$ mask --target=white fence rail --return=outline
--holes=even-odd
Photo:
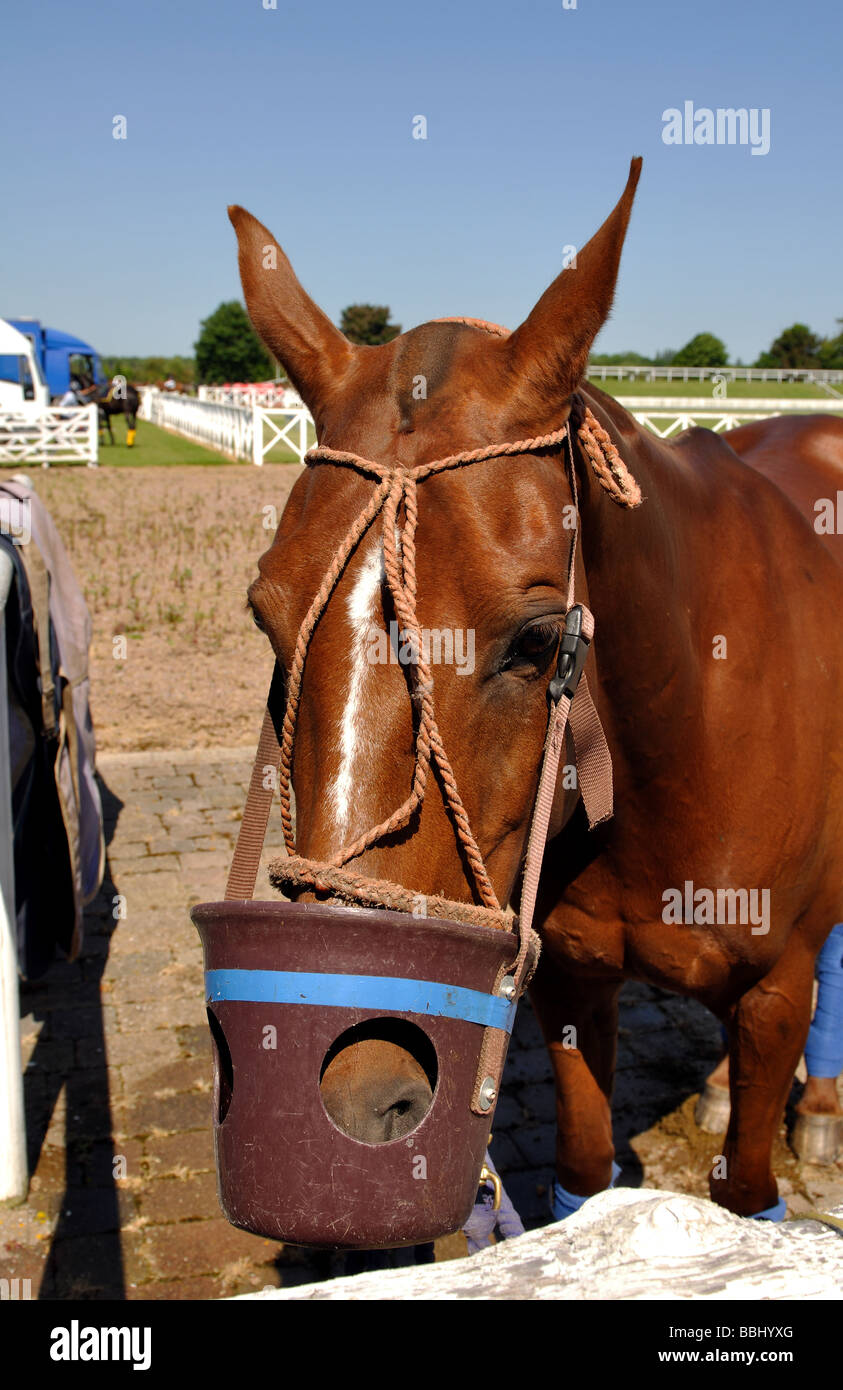
[[[843,369],[769,368],[725,366],[721,367],[691,367],[636,365],[605,366],[590,364],[587,370],[588,378],[594,380],[657,380],[708,381],[720,377],[727,381],[792,382],[843,384]]]
[[[96,403],[81,407],[45,408],[25,405],[13,411],[0,410],[0,464],[39,464],[46,469],[51,463],[81,462],[96,467],[98,460],[98,412]]]
[[[227,404],[146,389],[140,411],[141,417],[234,457],[260,465],[277,445],[284,445],[301,460],[316,438],[312,418],[304,406],[288,408]],[[617,400],[637,421],[664,439],[695,425],[722,432],[747,422],[782,414],[836,413],[843,411],[843,401],[825,397],[818,399],[736,398],[729,403],[725,398],[619,396]]]
[[[255,404],[233,404],[166,393],[148,387],[143,393],[140,411],[141,418],[207,445],[233,458],[247,460],[261,466],[270,452],[280,443],[301,460],[315,437],[312,417],[303,405],[291,408],[271,407]]]
[[[253,411],[237,405],[225,405],[199,400],[195,398],[148,389],[143,394],[139,415],[152,423],[209,446],[233,458],[250,460],[253,455],[253,438],[254,426]]]
[[[271,409],[254,406],[253,463],[262,465],[266,457],[277,444],[285,446],[296,453],[300,462],[315,439],[315,428],[312,418],[305,406],[295,409]]]
[[[839,413],[843,409],[843,399],[839,402],[826,398],[815,400],[783,400],[759,398],[736,399],[729,404],[724,400],[690,398],[648,397],[617,397],[618,402],[628,410],[638,422],[663,438],[667,438],[686,429],[701,426],[719,433],[749,422],[783,414]]]

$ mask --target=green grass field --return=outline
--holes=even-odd
[[[229,464],[237,462],[220,453],[143,420],[139,420],[135,444],[130,450],[126,445],[126,433],[123,419],[112,421],[115,443],[113,447],[100,439],[99,462],[101,467],[141,466],[164,467],[190,465]],[[278,446],[268,453],[265,463],[294,463],[299,460],[291,450]]]
[[[615,379],[599,380],[593,377],[589,383],[616,397],[646,396],[651,397],[680,397],[713,398],[714,382],[684,381],[657,379],[652,382],[640,379],[619,381]],[[766,381],[728,381],[726,385],[726,396],[717,398],[722,400],[754,398],[797,399],[823,400],[833,403],[837,399],[817,384],[807,383],[782,383]],[[834,390],[840,390],[843,397],[843,388],[835,386]]]

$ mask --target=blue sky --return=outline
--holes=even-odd
[[[515,326],[561,267],[565,245],[583,245],[618,199],[633,153],[645,159],[612,318],[597,343],[603,352],[678,347],[702,329],[721,335],[733,356],[751,361],[783,327],[798,319],[827,334],[843,314],[840,278],[843,205],[840,63],[843,15],[839,0],[717,0],[689,5],[670,0],[578,0],[574,10],[557,0],[427,0],[263,6],[271,0],[90,0],[84,6],[41,0],[5,9],[0,74],[3,93],[0,316],[28,314],[87,338],[103,353],[191,352],[201,319],[240,290],[226,203],[241,202],[273,230],[307,288],[335,320],[350,301],[387,302],[404,328],[443,314],[470,314]],[[689,100],[699,107],[769,108],[771,151],[754,157],[747,146],[665,145],[662,112]],[[428,140],[411,138],[416,114],[428,120]],[[112,139],[114,116],[127,117],[127,140]]]

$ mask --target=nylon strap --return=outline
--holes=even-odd
[[[245,900],[253,897],[277,776],[281,751],[268,705],[265,711],[242,819],[225,891],[225,900]]]
[[[592,699],[586,675],[583,673],[570,710],[569,720],[574,745],[578,784],[591,830],[613,816],[613,786],[612,763],[603,728]]]

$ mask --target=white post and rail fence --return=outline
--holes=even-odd
[[[658,380],[727,382],[734,381],[815,384],[823,388],[835,385],[843,389],[843,368],[816,369],[804,368],[764,368],[731,366],[701,367],[637,365],[605,365],[589,364],[587,374],[590,380],[643,380],[654,382]]]
[[[660,368],[629,366],[591,366],[587,374],[591,380],[658,379],[720,382],[713,397],[619,396],[617,400],[645,426],[666,439],[695,424],[721,432],[742,423],[780,414],[837,413],[843,410],[843,370],[728,368]],[[315,442],[315,429],[308,410],[289,388],[272,383],[221,387],[199,387],[198,397],[186,396],[142,387],[140,417],[235,459],[262,464],[280,450],[300,461]],[[32,466],[82,462],[95,467],[98,461],[98,422],[96,405],[46,408],[27,403],[12,410],[0,410],[0,465]],[[816,386],[826,394],[810,399],[763,397],[727,397],[729,381],[795,382]]]
[[[243,390],[237,400],[234,392],[220,388],[200,388],[201,397],[189,397],[148,388],[143,391],[139,413],[141,418],[212,448],[230,457],[262,465],[277,447],[291,453],[300,461],[315,441],[315,430],[311,416],[304,405],[265,404],[268,393]]]
[[[200,387],[197,398],[142,387],[140,417],[232,458],[261,465],[280,451],[300,461],[316,441],[313,420],[305,406],[293,398],[287,388],[246,387]],[[830,371],[822,374],[832,394],[814,399],[762,397],[620,396],[616,398],[640,423],[665,439],[697,424],[721,432],[741,424],[779,414],[843,413],[843,396],[830,385],[832,377],[843,385],[843,374]],[[94,404],[79,408],[31,407],[0,411],[0,466],[32,466],[82,462],[95,467],[98,461],[98,412]],[[650,372],[651,368],[591,368],[588,375],[612,376]],[[712,369],[665,369],[690,380],[703,379],[701,374]],[[791,373],[766,371],[764,376],[791,379],[800,374],[794,369]],[[750,372],[756,380],[761,369],[721,369]],[[803,371],[802,378],[811,381],[811,374]]]
[[[0,408],[0,465],[40,466],[45,468],[56,463],[84,463],[92,467],[98,464],[98,409],[96,403],[78,407],[43,407],[38,404],[25,402],[12,409]]]
[[[667,439],[689,428],[701,426],[720,433],[745,424],[779,415],[837,414],[843,418],[843,398],[802,399],[794,398],[779,399],[770,397],[742,398],[655,397],[636,396],[616,398],[640,423],[661,437]]]
[[[265,393],[242,388],[199,388],[205,394],[198,398],[181,396],[150,389],[144,390],[140,417],[233,457],[261,465],[278,445],[300,460],[315,441],[314,421],[304,405],[265,405]],[[816,399],[665,397],[630,396],[616,398],[641,424],[665,439],[695,425],[722,432],[748,422],[782,414],[843,413],[843,398],[827,397]]]

